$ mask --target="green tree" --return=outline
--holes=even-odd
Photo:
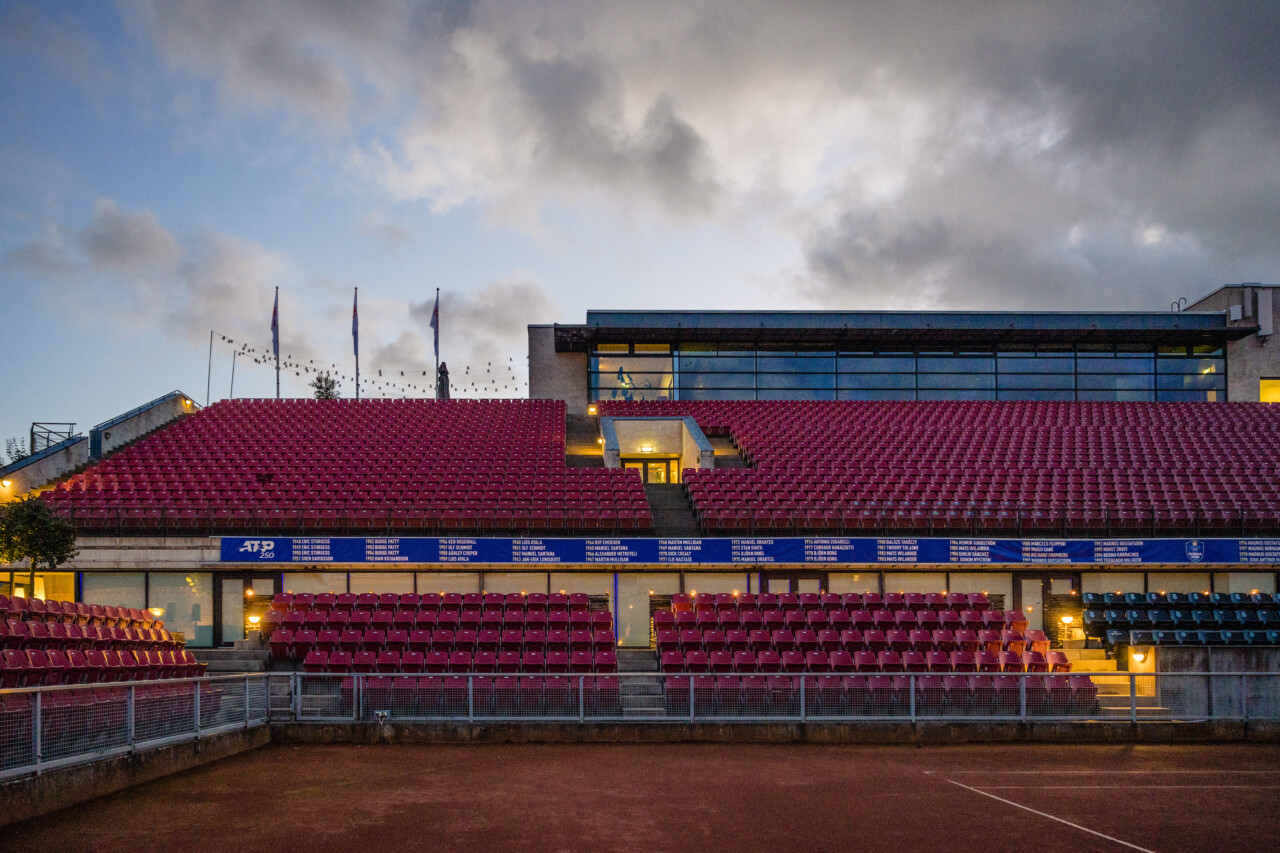
[[[34,495],[27,495],[0,506],[0,562],[13,563],[23,560],[30,560],[28,589],[34,590],[34,575],[39,567],[53,572],[62,564],[78,555],[75,529],[67,520],[54,513],[43,500]]]
[[[327,371],[318,373],[309,386],[313,389],[315,399],[320,400],[334,400],[339,398],[337,387],[337,381]]]

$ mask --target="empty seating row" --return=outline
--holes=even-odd
[[[1043,716],[1092,714],[1098,712],[1097,687],[1086,675],[935,675],[862,675],[742,675],[667,676],[664,685],[666,711],[673,715],[738,716],[800,714],[801,680],[804,684],[804,711],[810,715],[897,716],[938,714],[1007,717],[1020,715],[1025,701],[1026,713]]]
[[[555,630],[612,629],[612,614],[607,611],[555,611],[549,613],[495,610],[472,610],[456,611],[411,610],[367,612],[358,610],[353,612],[312,610],[306,612],[294,610],[281,614],[277,611],[271,611],[261,624],[264,634],[269,635],[277,626],[293,630],[304,628],[315,630],[330,628],[341,630],[348,628],[389,630],[393,628],[411,630],[415,628],[488,629],[548,629]]]
[[[1125,644],[1137,646],[1158,645],[1206,646],[1221,645],[1280,646],[1280,629],[1265,630],[1158,630],[1108,631],[1105,639],[1106,645],[1112,648]]]
[[[981,612],[991,609],[991,602],[986,593],[918,593],[888,592],[883,594],[867,592],[863,593],[761,593],[676,594],[672,596],[672,611],[712,609],[722,611],[805,610],[848,611],[881,609],[943,612],[971,610]]]
[[[70,650],[74,649],[157,650],[182,648],[181,644],[166,629],[140,628],[128,628],[29,621],[8,620],[0,622],[0,649],[26,649],[30,648]]]
[[[967,630],[892,630],[888,631],[849,629],[838,631],[831,629],[816,631],[804,629],[793,632],[785,629],[775,630],[730,631],[689,629],[680,632],[666,630],[657,632],[656,646],[659,653],[675,650],[688,651],[786,651],[795,649],[804,652],[820,649],[827,652],[843,649],[851,653],[859,651],[957,651],[1021,652],[1027,649],[1047,653],[1050,641],[1042,630],[1021,631]]]
[[[1087,636],[1100,637],[1111,631],[1178,629],[1221,631],[1266,630],[1280,628],[1280,611],[1268,610],[1214,610],[1204,609],[1182,610],[1153,609],[1149,610],[1090,610],[1084,612],[1084,628]]]
[[[584,611],[590,609],[590,596],[584,593],[515,593],[506,595],[495,593],[359,593],[284,593],[274,594],[270,608],[275,611],[344,610],[349,611],[437,611],[488,610],[493,609],[534,611]]]
[[[888,630],[895,629],[999,630],[1026,624],[1026,617],[1015,611],[934,611],[888,610],[785,611],[777,610],[739,612],[699,609],[697,613],[660,611],[654,613],[654,630],[684,630],[689,628],[730,630],[735,629],[750,630],[761,628],[768,630],[809,628],[815,630],[830,628],[837,630],[848,628]]]
[[[821,650],[804,652],[794,649],[779,653],[773,650],[760,651],[669,651],[661,653],[661,667],[664,672],[1007,672],[1070,672],[1071,664],[1063,652],[1031,650],[1022,652],[956,651],[951,652],[887,651],[880,652],[835,650],[829,653]]]
[[[597,651],[612,650],[617,642],[610,629],[569,631],[514,630],[500,631],[487,630],[477,631],[445,629],[383,632],[379,630],[324,630],[320,631],[279,629],[270,638],[271,655],[278,660],[303,660],[312,649],[330,652],[340,649],[349,653],[368,651],[376,653],[386,650],[401,652],[410,650],[419,652],[486,651]]]
[[[1202,593],[1154,592],[1144,593],[1130,592],[1084,593],[1083,601],[1085,609],[1108,610],[1138,609],[1143,610],[1173,610],[1206,609],[1280,611],[1280,596],[1256,591],[1251,593]]]
[[[0,621],[11,620],[117,627],[151,628],[164,626],[149,610],[115,606],[0,595]]]
[[[353,653],[342,650],[328,652],[316,649],[309,652],[303,661],[303,671],[311,673],[379,672],[384,673],[539,673],[592,672],[617,673],[617,657],[614,651],[553,651],[545,653],[530,651],[523,654],[510,651],[497,652],[489,651],[470,652],[458,650],[451,653],[411,651],[400,652],[388,650],[377,652],[366,650]]]
[[[41,650],[33,649],[22,651],[9,649],[0,653],[0,687],[11,688],[103,683],[195,677],[204,674],[206,665],[197,661],[190,651],[82,651]]]

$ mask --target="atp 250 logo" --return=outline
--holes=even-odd
[[[239,553],[257,554],[258,558],[263,560],[275,558],[275,540],[245,540],[238,550]]]

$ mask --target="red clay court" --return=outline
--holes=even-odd
[[[269,746],[1,830],[0,850],[348,851],[352,850],[691,851],[953,851],[959,853],[1143,850],[1164,852],[1280,850],[1280,745],[871,747],[798,745],[599,745],[387,746]]]

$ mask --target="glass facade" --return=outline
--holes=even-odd
[[[856,352],[755,350],[741,346],[693,344],[653,353],[654,345],[599,344],[590,361],[591,400],[1013,400],[1036,401],[1224,401],[1226,397],[1226,361],[1221,348],[1201,346],[1090,345],[946,350],[928,349]]]

